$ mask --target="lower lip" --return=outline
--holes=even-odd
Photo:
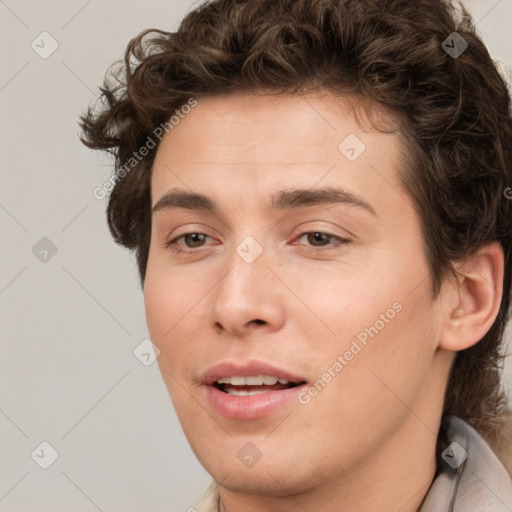
[[[209,401],[215,410],[222,416],[233,419],[248,420],[260,418],[267,416],[291,402],[300,392],[307,385],[303,384],[290,388],[277,391],[270,391],[249,396],[235,396],[224,392],[211,385],[206,385],[206,394]]]

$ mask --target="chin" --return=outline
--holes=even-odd
[[[306,482],[311,483],[311,479],[306,478],[304,482],[298,480],[283,472],[267,472],[261,469],[258,471],[250,470],[244,472],[234,471],[230,472],[223,472],[217,475],[212,475],[212,478],[221,486],[233,492],[237,492],[250,495],[260,495],[280,497],[287,497],[291,494],[297,494],[305,491]]]
[[[308,464],[307,460],[299,460],[295,449],[287,456],[280,450],[268,450],[269,456],[264,455],[251,467],[247,467],[237,456],[238,449],[231,449],[226,448],[218,453],[199,453],[196,449],[194,452],[200,463],[211,476],[220,486],[235,492],[250,494],[276,496],[289,496],[289,494],[300,494],[321,484],[328,476],[323,474],[321,470],[312,463]]]

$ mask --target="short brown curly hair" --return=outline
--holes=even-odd
[[[115,156],[116,179],[108,201],[107,218],[114,241],[136,252],[141,285],[144,281],[150,243],[151,217],[150,179],[155,150],[133,165],[129,172],[118,173],[158,126],[191,98],[248,90],[266,90],[292,95],[311,89],[342,92],[383,106],[397,118],[410,159],[400,177],[421,215],[425,251],[431,272],[433,297],[438,295],[443,278],[454,271],[451,265],[490,241],[500,241],[506,259],[503,292],[499,314],[487,334],[474,346],[458,353],[449,379],[443,414],[453,414],[469,422],[490,440],[497,431],[498,414],[506,401],[500,383],[502,337],[509,314],[511,278],[512,201],[503,196],[512,184],[512,125],[510,97],[505,81],[480,38],[467,11],[444,0],[237,0],[215,0],[204,3],[187,14],[176,33],[153,29],[144,31],[128,43],[124,59],[114,64],[100,89],[102,102],[98,111],[90,107],[80,119],[81,139],[89,148],[107,150]]]

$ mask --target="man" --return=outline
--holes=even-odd
[[[119,84],[105,81],[102,111],[82,116],[83,140],[89,147],[114,151],[117,166],[106,214],[115,241],[136,251],[151,339],[160,351],[158,363],[184,432],[196,456],[214,480],[197,509],[203,511],[453,511],[503,511],[512,509],[512,481],[492,447],[505,462],[507,444],[502,416],[505,400],[500,384],[501,345],[510,307],[512,206],[506,191],[512,181],[512,125],[509,91],[464,11],[458,19],[452,6],[440,0],[405,1],[219,0],[203,4],[186,16],[177,33],[147,30],[129,43]]]

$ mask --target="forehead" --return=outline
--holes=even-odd
[[[212,96],[199,99],[197,106],[164,136],[158,148],[152,172],[152,207],[163,193],[173,187],[212,190],[223,193],[249,194],[251,190],[278,189],[292,185],[307,187],[341,184],[352,190],[373,189],[387,180],[399,187],[397,171],[403,162],[404,156],[398,133],[385,133],[375,130],[362,113],[360,102],[351,97],[338,97],[324,92],[304,96],[243,93]],[[388,128],[394,121],[379,107],[373,106],[371,114],[386,122]]]

